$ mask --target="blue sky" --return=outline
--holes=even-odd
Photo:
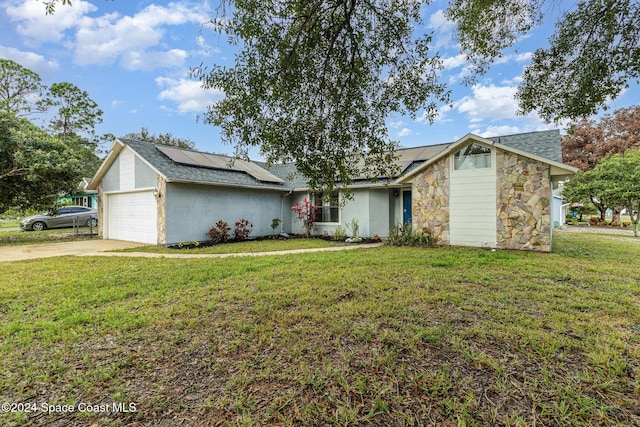
[[[113,0],[73,1],[73,7],[58,6],[55,16],[45,16],[43,2],[36,0],[0,0],[0,57],[11,59],[39,74],[44,84],[68,81],[86,91],[104,112],[103,122],[97,129],[98,133],[111,133],[118,136],[146,127],[153,133],[168,133],[195,141],[198,150],[232,154],[233,148],[222,143],[218,129],[196,120],[197,115],[206,110],[206,106],[224,97],[219,90],[202,90],[199,83],[189,77],[189,68],[204,64],[233,65],[233,53],[224,36],[217,35],[207,23],[215,16],[216,1],[178,1],[174,2]],[[452,89],[453,107],[443,106],[434,125],[420,117],[416,120],[401,116],[391,117],[388,122],[390,135],[405,147],[451,142],[470,132],[483,136],[494,136],[555,128],[533,114],[523,117],[517,115],[517,102],[514,98],[519,80],[535,48],[546,46],[553,27],[553,19],[548,20],[509,51],[472,87],[461,85],[467,65],[458,50],[452,35],[453,26],[445,20],[442,11],[448,2],[436,0],[424,12],[424,31],[434,31],[433,47],[445,58],[441,77]],[[640,92],[636,84],[608,106],[613,110],[638,103]]]

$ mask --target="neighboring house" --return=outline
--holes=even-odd
[[[98,190],[89,190],[88,187],[92,179],[93,178],[83,178],[79,184],[77,189],[73,194],[58,197],[57,202],[59,204],[63,203],[72,205],[89,207],[92,208],[97,209]]]
[[[233,160],[227,157],[128,140],[117,140],[88,187],[99,191],[100,233],[105,238],[164,244],[207,239],[207,230],[219,220],[225,220],[233,230],[234,222],[244,218],[254,223],[253,236],[270,235],[272,218],[283,220],[282,232],[301,233],[291,210],[293,204],[307,198],[319,206],[316,234],[331,233],[339,226],[344,227],[354,219],[358,220],[360,236],[386,236],[395,223],[411,222],[420,229],[427,228],[444,244],[468,244],[491,247],[512,247],[522,249],[549,250],[552,224],[549,202],[552,190],[563,177],[574,173],[575,169],[561,163],[559,131],[546,131],[484,139],[471,134],[454,143],[397,150],[401,176],[374,181],[357,177],[350,187],[353,196],[345,201],[341,192],[326,194],[311,192],[292,164],[274,165],[267,169],[264,163]],[[534,225],[529,217],[523,231],[536,236],[542,244],[530,239],[531,245],[504,243],[506,229],[516,222],[514,209],[499,206],[519,205],[524,191],[532,185],[541,204],[534,203],[536,220]],[[467,169],[471,164],[493,172],[493,179],[458,182],[458,166],[453,165],[456,153],[471,145],[473,152],[457,161]],[[474,228],[483,228],[481,241],[459,239],[461,216]],[[493,205],[493,226],[484,231],[490,215],[485,205],[476,206],[467,200],[471,195]],[[450,206],[426,201],[429,194],[452,194]],[[456,171],[432,180],[435,170]],[[513,180],[513,195],[506,190],[504,180]],[[454,220],[452,240],[449,235],[449,226],[442,223]],[[460,214],[442,214],[442,208],[448,212],[460,210]],[[516,232],[508,240],[521,239]],[[529,174],[524,181],[518,173]],[[437,223],[430,220],[430,216],[437,216]],[[475,155],[476,145],[483,148]],[[506,213],[508,221],[499,219]]]
[[[560,182],[558,188],[553,189],[553,200],[552,205],[554,222],[553,224],[554,228],[561,227],[566,223],[566,218],[570,204],[565,202],[562,194],[563,182]]]

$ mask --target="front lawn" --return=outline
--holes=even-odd
[[[278,240],[252,240],[248,241],[227,243],[208,246],[203,246],[192,248],[170,248],[158,246],[148,246],[122,250],[116,252],[140,252],[170,254],[219,254],[242,253],[269,252],[288,250],[322,248],[348,245],[344,242],[328,241],[317,238],[294,238],[296,239]]]
[[[557,233],[555,254],[491,251],[472,248],[385,248],[253,258],[205,259],[165,259],[72,257],[0,263],[0,401],[15,404],[5,408],[23,411],[0,414],[2,425],[260,425],[432,425],[457,426],[640,425],[640,243],[632,238]]]

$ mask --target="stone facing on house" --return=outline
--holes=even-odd
[[[502,249],[529,250],[547,252],[551,251],[550,165],[501,150],[497,150],[496,155],[497,192],[496,209],[497,232],[496,239],[496,247]],[[448,155],[432,165],[426,170],[415,177],[413,181],[413,223],[417,231],[427,231],[431,233],[438,244],[450,244],[449,224],[450,194],[450,160]]]
[[[437,244],[449,244],[449,207],[450,173],[449,158],[445,157],[432,165],[426,170],[415,177],[412,186],[412,196],[413,200],[412,215],[414,227],[418,230],[431,233]]]
[[[550,165],[523,157],[516,154],[499,150],[496,154],[497,190],[497,247],[504,249],[530,250],[547,252],[551,251]]]
[[[158,244],[163,245],[167,243],[166,240],[166,196],[167,190],[166,181],[162,176],[157,176],[156,181],[156,187],[157,195],[155,195],[157,203],[157,218],[158,240]]]

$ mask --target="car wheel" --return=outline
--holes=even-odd
[[[47,227],[45,223],[40,221],[36,222],[32,225],[32,230],[37,231],[41,231],[46,229]]]
[[[90,218],[87,222],[87,226],[90,227],[97,227],[98,223],[97,219],[93,218]]]

